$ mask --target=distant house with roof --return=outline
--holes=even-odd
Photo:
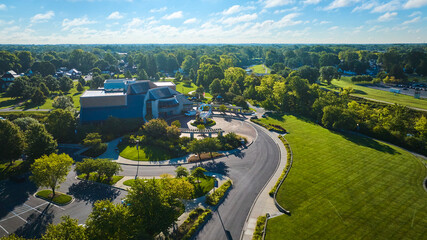
[[[5,74],[2,75],[0,85],[0,89],[4,92],[15,79],[16,78],[21,76],[12,70],[8,70]]]
[[[184,95],[176,91],[176,86],[171,82],[152,82],[147,80],[143,81],[139,81],[124,79],[109,79],[104,82],[104,88],[96,90],[87,90],[80,98],[81,109],[80,112],[80,121],[83,123],[96,122],[106,120],[109,116],[120,118],[141,118],[145,120],[153,118],[165,118],[171,116],[180,114],[184,111],[192,110],[193,103],[187,99]]]

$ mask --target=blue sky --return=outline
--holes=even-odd
[[[268,0],[246,1],[223,0],[68,0],[0,0],[0,44],[94,44],[143,43],[425,43],[427,39],[427,0],[388,0],[384,1],[346,0]]]

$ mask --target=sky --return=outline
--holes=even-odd
[[[359,0],[264,0],[246,1],[224,0],[0,0],[0,44],[146,44],[185,43],[189,44],[206,43],[230,44],[249,43],[334,43],[427,43],[427,0],[375,0],[371,1]]]

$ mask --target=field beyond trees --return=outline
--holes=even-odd
[[[285,215],[268,220],[266,239],[405,239],[421,239],[427,234],[427,194],[422,185],[427,173],[427,169],[420,160],[402,149],[361,136],[336,133],[304,120],[290,115],[286,115],[282,117],[262,119],[264,123],[280,124],[291,133],[285,136],[289,142],[293,151],[293,165],[287,178],[278,193],[277,200],[283,207],[291,212],[291,216]]]

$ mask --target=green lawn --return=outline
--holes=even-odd
[[[162,148],[155,146],[149,146],[141,147],[138,151],[135,146],[131,145],[127,146],[123,146],[119,145],[120,156],[127,159],[138,161],[138,152],[139,150],[139,161],[157,161],[166,160],[178,157],[180,156],[174,156],[170,154]]]
[[[351,87],[355,90],[353,94],[354,96],[369,98],[377,100],[389,102],[417,108],[426,109],[427,111],[427,99],[416,99],[412,96],[401,94],[396,94],[386,91],[379,90],[354,84],[346,77],[342,77],[342,80],[333,80],[331,86],[322,86],[328,89],[332,89],[333,90],[337,88]]]
[[[191,86],[184,85],[184,82],[182,81],[176,84],[176,90],[179,92],[184,94],[188,94],[189,92],[194,91],[198,88],[197,87],[194,83],[191,82]]]
[[[72,197],[66,194],[55,191],[55,196],[52,200],[52,191],[50,190],[42,190],[38,192],[35,195],[41,197],[47,200],[49,200],[55,203],[60,205],[64,205],[70,203],[72,199]]]
[[[291,216],[285,215],[268,220],[267,239],[334,239],[423,239],[427,234],[427,192],[422,188],[423,180],[427,174],[426,168],[420,160],[404,150],[363,137],[352,135],[344,135],[333,132],[307,121],[288,115],[276,119],[269,118],[261,121],[280,124],[291,133],[285,136],[289,142],[294,154],[293,165],[287,178],[278,193],[277,199],[279,203],[291,212]]]
[[[260,74],[265,74],[265,68],[267,68],[267,73],[270,74],[271,70],[269,68],[262,64],[258,64],[260,65],[256,65],[249,68],[252,69],[253,73]]]
[[[84,91],[80,92],[79,93],[76,89],[77,82],[74,82],[74,88],[73,88],[65,95],[73,97],[72,98],[74,103],[74,107],[77,109],[81,108],[80,107],[80,97],[84,92],[86,90],[90,88],[86,86]],[[21,102],[21,100],[14,99],[7,97],[4,96],[5,93],[1,93],[0,96],[0,109],[2,108],[6,108],[11,107]],[[43,105],[39,106],[40,109],[53,109],[52,104],[56,96],[54,96],[55,94],[51,95],[53,96],[48,97],[46,101]],[[31,104],[31,100],[27,100],[21,104],[15,109],[20,109],[24,110],[34,108],[38,108],[38,106]]]

